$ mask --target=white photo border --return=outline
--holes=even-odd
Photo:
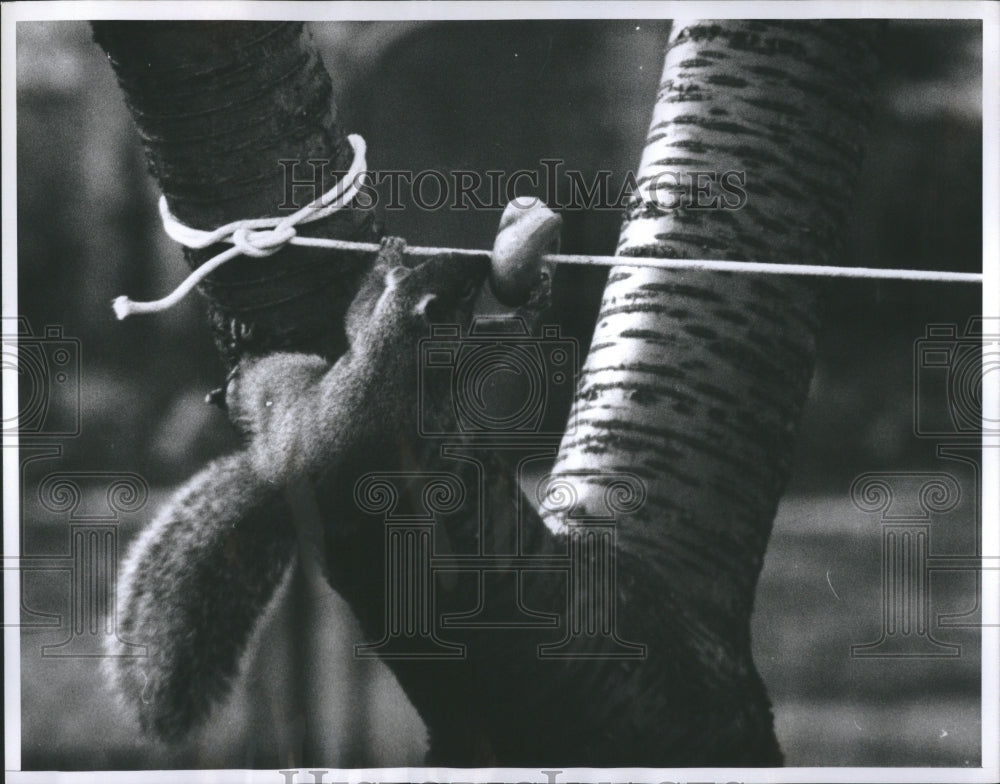
[[[436,20],[686,18],[793,18],[980,19],[983,23],[983,315],[1000,315],[1000,34],[1000,4],[990,2],[930,0],[824,0],[740,2],[563,2],[430,2],[229,2],[225,0],[192,3],[126,0],[79,2],[66,1],[5,3],[2,7],[2,85],[0,91],[3,172],[2,271],[4,317],[17,315],[16,114],[16,23],[32,21],[124,19],[219,19],[333,21],[366,20]],[[980,768],[909,768],[845,767],[622,769],[565,768],[560,771],[516,768],[494,769],[402,768],[299,771],[293,782],[351,782],[441,781],[472,782],[667,782],[991,782],[1000,780],[1000,570],[982,571],[982,725]],[[155,784],[180,781],[201,783],[282,784],[289,778],[277,770],[21,772],[19,588],[18,571],[4,570],[4,722],[6,779],[15,784],[66,782],[72,784]],[[983,448],[983,557],[1000,557],[1000,462],[996,449]],[[19,553],[17,436],[3,440],[4,553]],[[13,368],[3,367],[3,412],[17,411],[17,386]],[[983,389],[983,421],[1000,421],[1000,390],[991,385]]]

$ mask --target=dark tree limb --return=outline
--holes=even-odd
[[[161,187],[173,214],[193,228],[211,229],[236,219],[287,215],[325,192],[349,166],[354,154],[337,122],[330,78],[311,39],[301,23],[211,22],[129,22],[93,22],[94,37],[108,54],[143,142],[150,170]],[[370,262],[354,257],[334,257],[328,252],[289,246],[273,256],[262,259],[240,258],[214,272],[202,286],[217,346],[230,368],[245,354],[295,349],[334,358],[344,351],[343,316]],[[354,208],[300,228],[302,235],[367,240],[375,239],[373,214]],[[312,180],[311,160],[323,167],[318,187],[299,187],[287,193],[284,161],[302,162],[294,171],[297,180]],[[194,269],[222,249],[218,246],[200,251],[186,250],[187,261]]]

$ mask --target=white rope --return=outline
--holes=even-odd
[[[599,266],[646,267],[665,269],[687,269],[766,274],[826,277],[838,277],[943,282],[983,283],[982,273],[885,268],[880,268],[711,260],[596,255],[588,254],[546,254],[541,257],[541,261],[556,264],[569,264]],[[442,247],[407,246],[404,254],[421,257],[433,257],[445,255],[488,260],[492,254],[489,250]],[[377,243],[357,242],[320,238],[296,238],[290,244],[333,249],[350,252],[376,252],[380,247]]]
[[[203,231],[186,226],[170,213],[164,196],[160,200],[160,212],[165,230],[170,237],[189,248],[202,249],[221,242],[232,243],[232,247],[215,256],[193,272],[170,294],[156,301],[136,302],[120,295],[113,302],[113,308],[119,320],[134,314],[159,312],[175,305],[209,274],[227,262],[241,255],[257,258],[270,256],[289,244],[350,252],[377,253],[380,244],[298,236],[294,226],[324,218],[348,206],[357,194],[366,177],[365,142],[359,135],[349,135],[348,139],[356,155],[349,170],[334,187],[319,199],[287,217],[254,219],[235,221],[211,231]],[[982,273],[733,261],[592,255],[549,254],[542,257],[545,263],[723,271],[740,273],[962,283],[983,283]],[[441,247],[406,246],[405,253],[412,256],[429,257],[447,255],[471,258],[491,258],[488,250]]]
[[[201,280],[227,262],[241,255],[260,258],[274,254],[290,243],[303,244],[297,234],[295,226],[325,218],[349,205],[359,191],[367,175],[366,144],[360,135],[349,135],[347,139],[353,149],[354,157],[350,168],[332,188],[315,201],[286,217],[250,219],[231,222],[209,232],[189,227],[179,221],[170,211],[165,196],[160,197],[159,210],[165,231],[172,239],[192,249],[202,249],[221,242],[232,243],[233,247],[215,256],[197,269],[167,296],[153,302],[135,302],[124,296],[117,297],[111,304],[119,321],[135,313],[152,313],[168,309],[185,297]]]

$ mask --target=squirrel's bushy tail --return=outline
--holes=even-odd
[[[290,512],[280,489],[257,481],[244,451],[214,461],[178,490],[131,549],[125,564],[118,596],[118,627],[124,640],[148,646],[147,657],[107,659],[112,677],[125,701],[137,712],[142,728],[165,740],[177,740],[207,716],[213,704],[226,694],[255,625],[282,578],[295,552],[295,534]]]

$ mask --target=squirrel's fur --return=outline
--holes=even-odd
[[[137,711],[141,727],[166,740],[177,740],[206,716],[213,704],[226,693],[250,634],[282,577],[295,549],[295,536],[281,495],[254,478],[246,453],[238,453],[214,461],[185,484],[162,509],[131,550],[123,570],[118,596],[118,627],[123,639],[147,645],[147,657],[118,657],[106,659],[121,696]]]
[[[129,641],[149,645],[148,659],[111,659],[119,690],[136,709],[143,727],[164,738],[178,738],[198,722],[225,691],[253,628],[297,547],[317,545],[329,584],[348,602],[370,641],[384,635],[386,599],[385,520],[360,510],[353,494],[356,482],[368,472],[396,472],[405,482],[397,512],[412,519],[423,514],[419,481],[430,472],[454,476],[467,492],[464,504],[435,518],[435,552],[479,553],[484,532],[497,552],[550,556],[566,554],[566,540],[552,533],[521,496],[516,474],[500,462],[503,450],[443,451],[439,442],[418,437],[419,344],[432,322],[456,324],[468,319],[471,300],[489,269],[468,259],[437,258],[408,268],[399,241],[388,240],[347,316],[350,349],[333,364],[298,353],[243,360],[226,391],[230,414],[247,438],[246,450],[214,462],[177,492],[131,551],[119,599],[121,626]],[[435,583],[435,612],[458,617],[477,610],[490,619],[509,611],[511,595],[536,618],[554,618],[556,625],[447,628],[448,640],[465,647],[459,660],[386,659],[430,730],[429,764],[457,766],[736,766],[781,764],[769,702],[749,657],[749,632],[731,659],[707,660],[699,643],[704,630],[668,593],[661,542],[638,531],[631,547],[618,549],[617,622],[622,639],[645,643],[649,655],[642,661],[591,658],[595,650],[576,649],[568,659],[541,659],[537,645],[557,643],[567,627],[567,574],[558,570],[504,571],[486,592],[474,570],[451,572]],[[424,400],[449,433],[448,390],[430,390]],[[297,515],[304,494],[317,515]],[[484,509],[490,525],[479,527]]]
[[[298,523],[287,500],[291,485],[304,477],[328,487],[337,483],[337,466],[356,462],[363,452],[371,462],[397,448],[393,442],[414,423],[408,407],[416,385],[417,340],[427,335],[431,314],[443,320],[467,318],[473,297],[487,273],[486,264],[443,258],[406,267],[402,240],[388,238],[346,317],[350,349],[332,365],[317,356],[282,352],[242,363],[226,390],[229,412],[247,439],[247,449],[214,461],[183,485],[164,506],[129,552],[118,593],[118,627],[124,639],[148,646],[148,657],[108,659],[111,677],[125,701],[136,710],[142,728],[166,740],[178,739],[205,717],[212,706],[227,691],[254,626],[281,579],[295,550]],[[345,527],[351,524],[350,514],[343,514]],[[340,520],[324,521],[334,529]]]

